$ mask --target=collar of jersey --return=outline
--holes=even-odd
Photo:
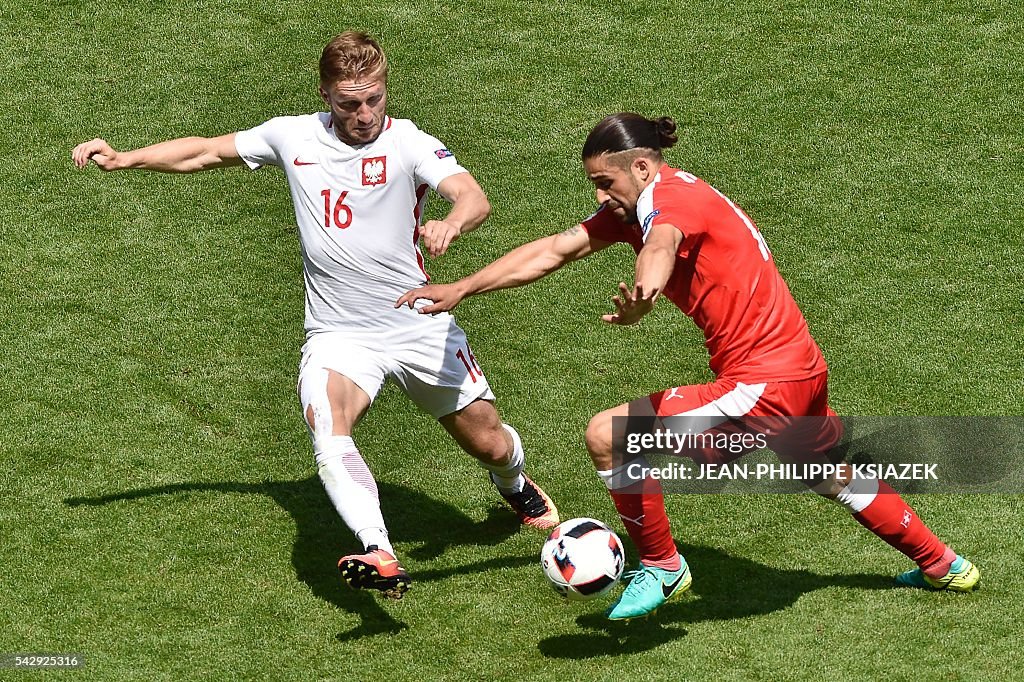
[[[320,141],[341,154],[344,159],[351,159],[365,156],[367,151],[372,149],[381,139],[390,128],[393,121],[390,116],[385,115],[382,132],[373,142],[361,145],[351,146],[340,140],[330,125],[330,114],[322,111],[319,115],[321,124],[317,130],[317,134]]]

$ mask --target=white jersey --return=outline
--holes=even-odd
[[[393,304],[406,290],[424,285],[428,279],[419,245],[419,226],[429,189],[455,173],[466,172],[441,142],[417,128],[411,121],[385,117],[382,134],[372,143],[351,147],[337,138],[328,112],[301,116],[279,117],[235,135],[235,146],[241,158],[252,170],[268,164],[283,168],[289,184],[299,230],[306,291],[305,325],[307,337],[326,331],[372,332],[414,324],[419,313],[406,307],[395,309]]]

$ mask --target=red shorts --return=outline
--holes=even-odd
[[[664,425],[697,432],[733,433],[754,432],[763,434],[766,445],[782,458],[807,461],[819,459],[839,443],[842,435],[842,425],[837,415],[828,405],[827,374],[823,373],[804,380],[778,382],[746,383],[730,379],[723,379],[707,384],[674,387],[648,396],[654,410]],[[744,452],[723,452],[708,447],[687,454],[695,459],[710,462],[727,462],[761,447],[754,447]]]

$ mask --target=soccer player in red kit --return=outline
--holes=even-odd
[[[602,317],[606,323],[632,325],[651,311],[657,299],[665,295],[704,332],[715,382],[674,387],[601,412],[592,418],[586,432],[587,448],[640,555],[640,566],[607,616],[618,621],[646,615],[690,587],[691,574],[671,535],[659,482],[651,479],[623,491],[622,434],[613,435],[613,421],[634,418],[702,417],[710,426],[738,419],[820,417],[820,432],[796,438],[809,450],[823,451],[839,442],[838,423],[827,401],[827,366],[802,314],[777,269],[763,237],[749,217],[725,195],[688,172],[667,166],[660,151],[676,143],[675,122],[667,116],[653,121],[633,113],[609,115],[592,130],[583,148],[583,161],[601,207],[593,216],[567,231],[525,244],[470,276],[448,285],[430,285],[406,292],[397,305],[425,298],[434,302],[420,313],[450,311],[466,296],[530,283],[566,264],[620,241],[630,244],[637,253],[634,287],[620,283],[614,313]],[[978,569],[939,540],[890,486],[879,480],[852,479],[842,474],[814,485],[814,490],[846,506],[861,524],[913,560],[919,566],[896,577],[900,585],[969,592],[980,579]],[[782,457],[786,447],[769,443]]]

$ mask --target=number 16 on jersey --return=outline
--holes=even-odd
[[[332,218],[334,226],[340,229],[345,229],[351,225],[353,215],[351,209],[344,202],[349,191],[341,191],[332,207],[331,197],[332,193],[331,189],[323,189],[320,194],[324,199],[324,226],[328,228],[332,227]]]

